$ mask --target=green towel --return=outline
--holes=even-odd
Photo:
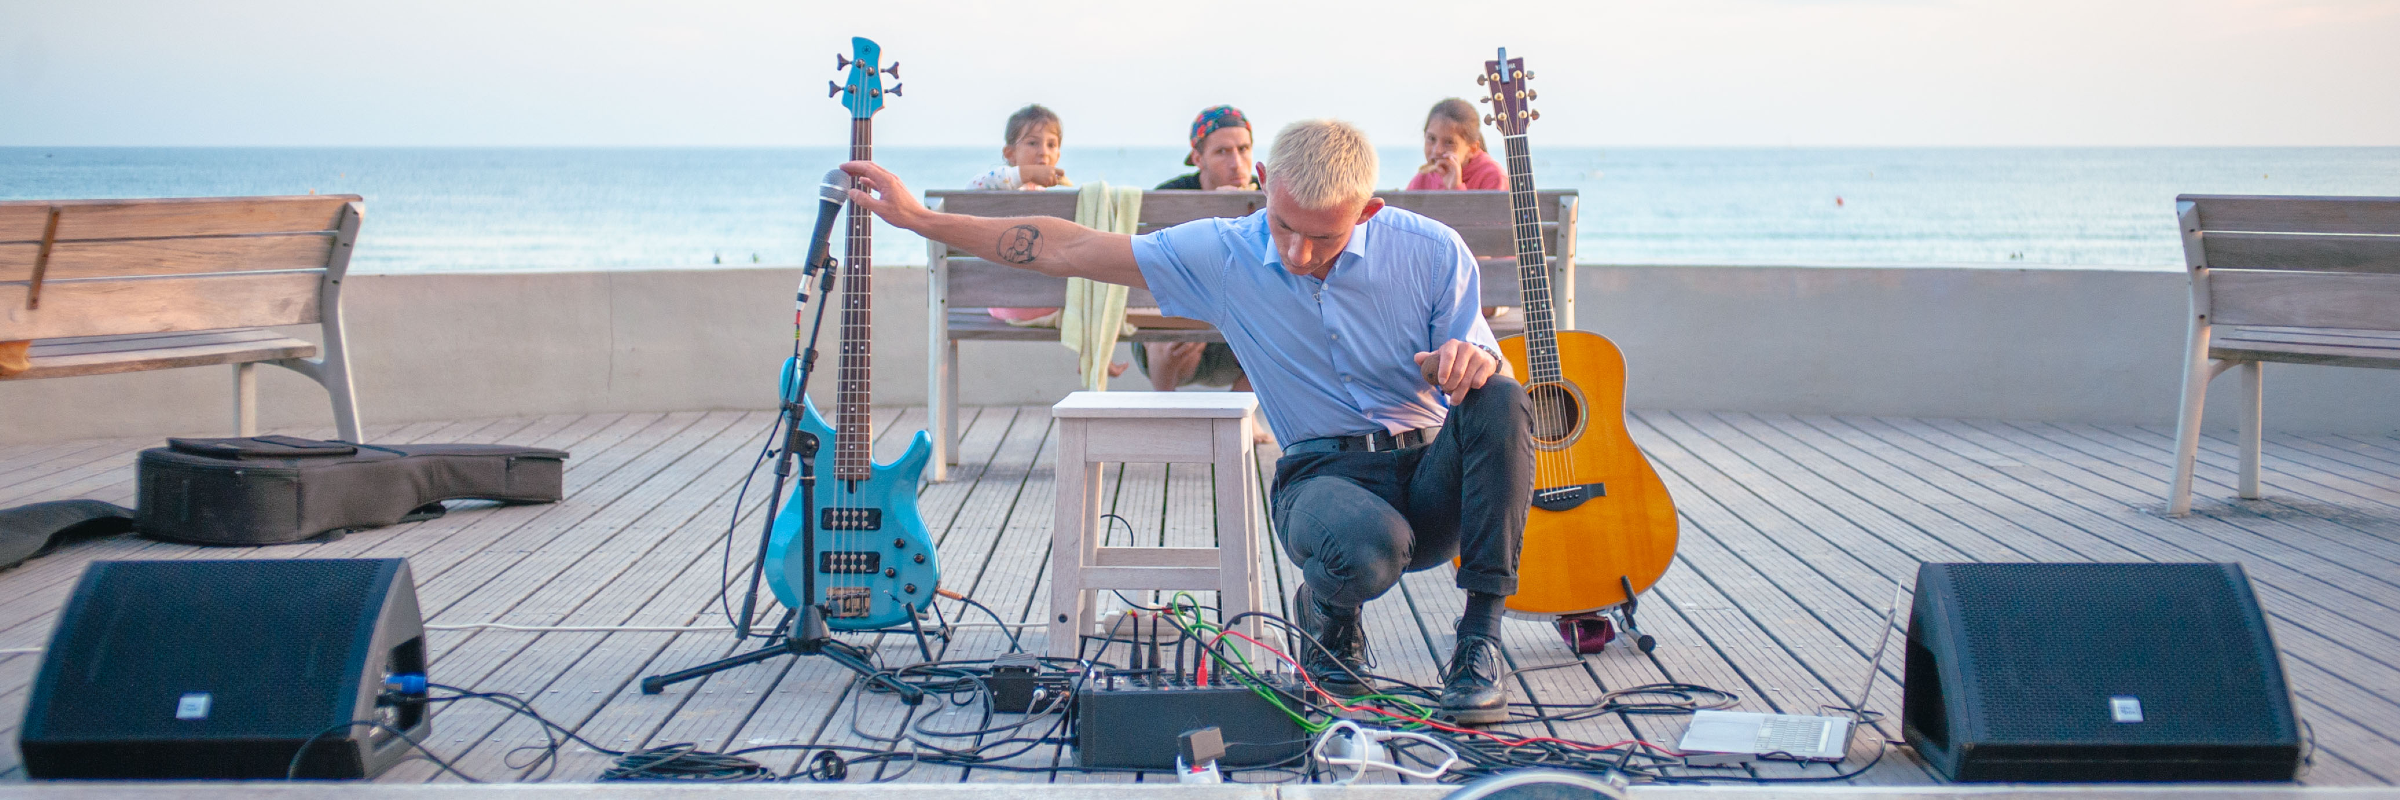
[[[1124,311],[1128,287],[1080,278],[1068,278],[1066,301],[1058,321],[1062,344],[1079,354],[1079,367],[1085,390],[1106,391],[1108,380],[1108,369],[1118,340],[1126,326]],[[1080,186],[1075,222],[1100,231],[1131,235],[1136,232],[1143,193],[1138,187],[1112,188],[1105,182],[1096,181]]]

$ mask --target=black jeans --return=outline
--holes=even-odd
[[[1277,463],[1272,497],[1274,518],[1286,555],[1299,565],[1318,603],[1331,609],[1354,608],[1387,592],[1405,572],[1421,571],[1463,554],[1456,585],[1465,590],[1506,596],[1516,592],[1518,559],[1532,488],[1534,465],[1527,396],[1521,385],[1505,375],[1495,375],[1482,387],[1468,392],[1450,411],[1434,443],[1395,451],[1304,453],[1283,456]]]

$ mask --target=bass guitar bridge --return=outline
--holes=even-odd
[[[825,610],[828,618],[855,618],[864,617],[869,614],[871,596],[868,587],[828,587],[825,589],[826,599]]]
[[[1556,512],[1569,510],[1577,507],[1592,498],[1605,496],[1605,486],[1602,482],[1585,484],[1536,489],[1532,497],[1532,506],[1543,510]]]

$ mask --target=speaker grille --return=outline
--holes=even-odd
[[[2251,628],[2248,604],[2235,592],[2242,579],[2218,564],[1944,564],[1959,598],[1961,633],[1973,665],[1968,671],[1987,740],[2005,742],[2240,744],[2270,741],[2287,735],[2274,715],[2241,711],[2282,705],[2273,692],[2283,684],[2254,654],[2273,651],[2264,630]],[[2128,724],[2112,714],[2111,697],[2138,698],[2142,721]]]
[[[362,665],[369,636],[350,633],[371,630],[390,580],[377,574],[394,568],[390,562],[351,560],[260,561],[103,562],[94,565],[79,589],[81,624],[63,623],[48,658],[66,666],[51,687],[62,713],[47,714],[41,735],[54,740],[150,738],[178,740],[301,737],[349,718],[356,704]],[[210,695],[205,719],[178,719],[181,699],[195,692]]]

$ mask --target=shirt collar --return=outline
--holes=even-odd
[[[1256,215],[1258,227],[1257,235],[1262,244],[1263,263],[1280,271],[1283,267],[1279,250],[1273,243],[1268,212],[1262,208]],[[1369,229],[1373,218],[1356,225],[1343,250],[1343,257],[1337,257],[1336,267],[1365,258]]]

